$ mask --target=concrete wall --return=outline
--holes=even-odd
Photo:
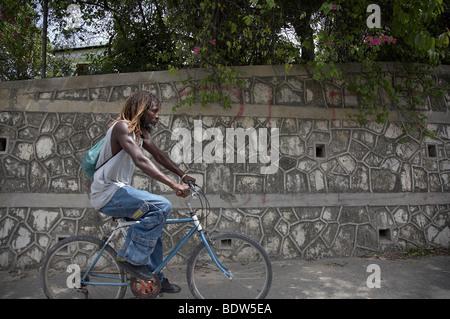
[[[180,163],[181,167],[197,178],[209,195],[211,210],[207,226],[213,231],[237,231],[246,233],[261,242],[273,258],[318,258],[330,256],[351,256],[417,247],[450,246],[450,98],[448,93],[441,99],[430,99],[425,109],[430,119],[429,125],[437,131],[436,137],[423,139],[401,133],[398,114],[394,113],[386,124],[370,123],[363,127],[346,116],[359,107],[359,100],[338,83],[320,83],[315,81],[307,71],[297,68],[286,75],[282,67],[261,66],[244,68],[246,88],[229,92],[233,108],[225,110],[217,104],[195,105],[172,112],[172,106],[190,90],[167,72],[153,72],[61,78],[0,83],[0,268],[37,267],[48,249],[58,240],[73,234],[104,235],[111,227],[111,220],[90,207],[88,195],[90,183],[81,171],[80,164],[85,152],[104,135],[109,123],[117,116],[126,98],[133,90],[146,89],[156,93],[163,103],[161,120],[152,137],[161,148],[176,157],[180,142],[171,135],[181,128],[193,144],[198,133],[215,132],[224,138],[223,151],[213,164],[206,161],[212,146],[219,147],[204,137],[203,143],[192,146],[194,152],[191,159]],[[262,141],[261,132],[267,133],[268,147],[279,144],[278,158],[263,162],[262,148],[257,148],[253,159],[248,156],[255,140],[249,139],[241,150],[247,152],[242,163],[226,160],[226,132],[240,128],[249,129]],[[166,187],[148,178],[137,170],[133,183],[136,187],[167,196],[174,204],[173,217],[184,215],[184,203]],[[167,252],[187,230],[186,226],[172,225],[165,230],[164,242]],[[449,83],[450,67],[441,67],[436,74],[439,80]],[[190,252],[190,245],[177,256],[176,262],[183,262]],[[269,174],[260,170],[272,164],[277,168]],[[202,77],[202,70],[193,70],[191,76]]]

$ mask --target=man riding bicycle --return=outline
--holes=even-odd
[[[136,91],[126,101],[119,117],[113,122],[107,132],[99,157],[96,171],[91,186],[91,204],[98,210],[107,215],[114,217],[128,218],[141,221],[129,228],[124,249],[120,250],[117,255],[118,264],[123,268],[144,281],[153,279],[152,271],[163,261],[163,253],[161,236],[165,222],[171,210],[171,204],[165,197],[134,188],[130,185],[136,165],[144,173],[162,183],[166,184],[182,197],[186,197],[189,193],[189,187],[178,183],[165,174],[148,158],[144,155],[142,148],[149,152],[157,162],[181,178],[183,183],[194,182],[196,180],[186,174],[163,152],[154,144],[150,137],[151,128],[158,123],[159,117],[160,103],[154,94],[147,91]],[[161,292],[174,293],[182,290],[179,286],[172,284],[161,274],[159,279],[161,283]]]

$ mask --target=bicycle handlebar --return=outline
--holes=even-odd
[[[194,189],[195,186],[199,187],[197,186],[199,185],[197,185],[191,181],[188,181],[187,184],[189,185],[190,189]],[[176,194],[178,196],[182,196],[182,192],[181,191],[177,191]]]
[[[199,204],[202,212],[206,210],[208,212],[207,215],[209,215],[210,207],[210,205],[205,193],[204,194],[203,188],[191,181],[187,182],[189,186],[190,194],[187,195],[185,199],[185,204],[188,209],[189,209],[192,216],[195,215],[195,211],[196,210],[191,207],[191,200],[193,199],[197,199],[199,200]],[[180,191],[178,191],[176,195],[181,196],[182,195]],[[205,217],[201,217],[200,219],[207,218]]]

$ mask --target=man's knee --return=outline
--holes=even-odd
[[[170,201],[166,198],[162,196],[159,196],[152,201],[148,201],[148,203],[150,207],[150,211],[156,210],[160,210],[164,215],[166,217],[168,216],[172,209],[172,205]]]
[[[172,205],[170,201],[163,197],[161,197],[156,201],[145,201],[144,207],[146,204],[147,208],[147,213],[145,214],[145,218],[146,217],[153,215],[164,222],[167,218],[172,209]]]

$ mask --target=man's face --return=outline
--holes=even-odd
[[[142,121],[145,126],[150,125],[148,126],[153,126],[157,124],[159,120],[159,112],[160,110],[158,105],[152,105],[145,111],[142,117]]]

